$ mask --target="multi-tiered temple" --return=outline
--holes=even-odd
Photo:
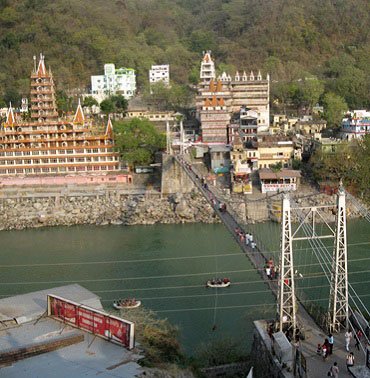
[[[51,71],[45,68],[44,56],[41,56],[37,67],[36,63],[31,75],[31,96],[30,119],[26,122],[15,116],[11,104],[8,110],[5,123],[1,125],[0,136],[0,176],[31,175],[61,175],[79,173],[103,173],[120,170],[119,154],[114,152],[113,131],[110,119],[104,131],[99,132],[84,116],[80,103],[73,119],[60,119],[57,112],[54,81]]]

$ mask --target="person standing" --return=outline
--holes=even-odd
[[[330,356],[333,352],[334,338],[332,334],[330,333],[328,336],[329,347],[328,348],[328,353]]]
[[[360,341],[362,337],[362,332],[360,328],[356,333],[354,337],[356,342],[355,346],[359,351],[360,349]]]
[[[347,355],[346,359],[346,363],[347,369],[349,372],[349,367],[355,366],[354,365],[354,360],[355,360],[353,352],[351,352]]]
[[[334,378],[338,378],[339,376],[339,369],[337,365],[337,362],[334,362],[333,366],[331,367],[331,371],[332,375]]]
[[[270,281],[271,278],[271,270],[269,266],[267,265],[265,269],[267,277]]]
[[[345,347],[347,352],[349,352],[350,340],[351,342],[352,336],[352,332],[349,328],[345,334]]]

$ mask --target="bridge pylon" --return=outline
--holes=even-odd
[[[346,225],[346,194],[341,182],[340,184],[337,196],[337,204],[336,227],[332,266],[329,305],[329,328],[331,332],[338,332],[342,328],[348,328],[348,317],[349,313],[348,296],[347,244]]]
[[[282,218],[281,249],[279,260],[279,265],[280,267],[278,285],[277,306],[277,324],[279,331],[287,332],[291,333],[294,341],[296,329],[296,301],[294,285],[293,247],[292,246],[291,217],[290,200],[288,194],[284,194],[282,202]]]

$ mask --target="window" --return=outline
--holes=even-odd
[[[73,154],[73,150],[66,150],[67,154]]]

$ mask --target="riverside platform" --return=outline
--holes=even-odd
[[[51,318],[45,316],[47,305],[47,294],[60,295],[98,310],[103,310],[99,297],[79,285],[74,284],[7,298],[0,299],[0,376],[9,378],[48,377],[90,377],[97,376],[106,378],[115,377],[131,378],[142,374],[143,370],[137,362],[142,356],[134,349],[130,351],[120,346],[77,328],[72,327]]]

